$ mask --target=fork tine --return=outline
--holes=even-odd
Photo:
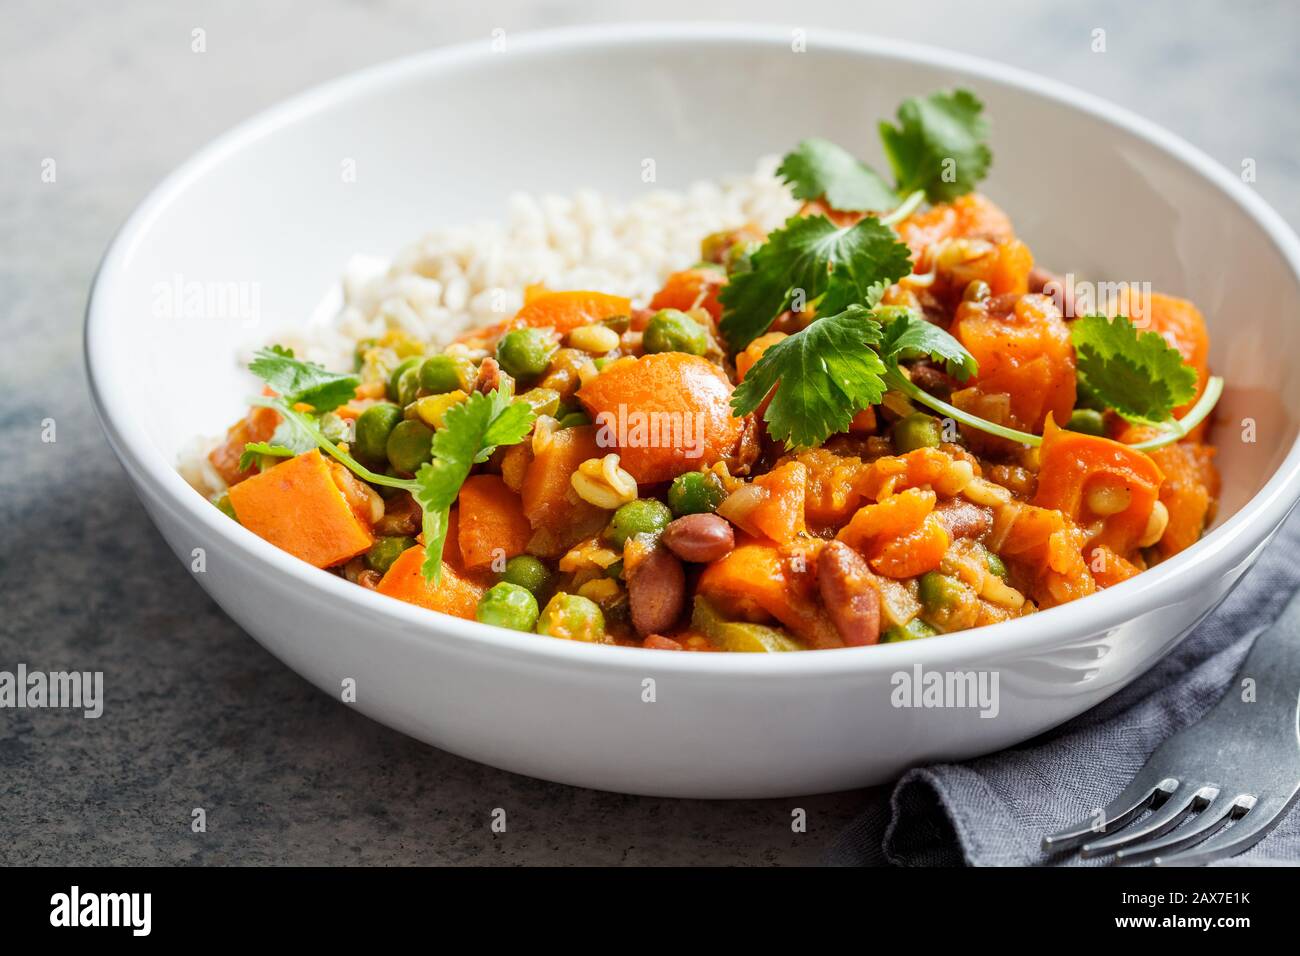
[[[1158,838],[1181,823],[1188,812],[1205,806],[1217,796],[1217,788],[1203,786],[1182,788],[1182,792],[1171,797],[1140,824],[1130,825],[1115,835],[1085,843],[1080,849],[1080,856],[1087,858],[1108,854],[1148,839]]]
[[[1155,857],[1162,853],[1171,854],[1210,838],[1230,821],[1241,817],[1245,812],[1238,797],[1228,803],[1208,806],[1189,824],[1169,834],[1134,847],[1127,847],[1116,851],[1116,861],[1131,862],[1140,858]]]
[[[1106,833],[1121,828],[1150,806],[1162,806],[1179,786],[1175,778],[1166,778],[1153,785],[1143,781],[1143,775],[1139,774],[1115,799],[1102,810],[1100,828],[1096,827],[1094,819],[1084,820],[1063,831],[1043,837],[1041,847],[1046,852],[1056,852],[1073,848],[1100,833]]]
[[[1234,810],[1240,810],[1231,828],[1222,829],[1211,838],[1193,847],[1168,856],[1156,856],[1152,862],[1157,866],[1198,866],[1242,853],[1264,838],[1280,821],[1290,803],[1277,801],[1260,805],[1253,796],[1243,795],[1234,799]]]

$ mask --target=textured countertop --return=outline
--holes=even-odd
[[[813,864],[862,804],[862,794],[847,793],[793,801],[679,802],[578,790],[497,771],[423,746],[329,699],[273,659],[216,608],[156,534],[110,451],[88,404],[81,355],[82,310],[92,272],[112,233],[144,193],[178,162],[230,125],[296,91],[350,70],[421,49],[507,31],[620,19],[699,18],[699,3],[661,0],[649,11],[641,4],[342,2],[239,4],[207,2],[89,4],[51,0],[7,3],[0,43],[0,316],[2,380],[0,498],[0,668],[103,670],[108,703],[98,721],[62,710],[0,710],[0,864],[228,863]],[[1115,100],[1174,130],[1235,171],[1246,157],[1257,161],[1257,189],[1294,224],[1300,221],[1297,169],[1300,9],[1289,3],[876,4],[746,1],[712,6],[706,16],[871,32],[928,42],[1028,68]],[[509,833],[492,834],[494,807],[508,808]],[[807,832],[791,833],[791,809],[807,810]],[[207,53],[190,52],[193,30],[206,30]],[[206,809],[207,832],[191,832],[191,812]],[[47,159],[56,160],[57,179],[43,182]],[[1091,49],[1098,29],[1105,31],[1106,52]],[[41,441],[51,418],[57,441]]]

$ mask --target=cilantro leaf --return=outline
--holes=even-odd
[[[426,555],[421,571],[425,579],[435,584],[440,580],[442,555],[448,530],[449,511],[474,464],[484,462],[498,446],[517,444],[528,435],[536,416],[527,402],[515,402],[499,389],[488,394],[476,393],[447,411],[442,427],[435,432],[432,444],[432,460],[421,467],[414,477],[411,493],[423,510],[423,530]]]
[[[258,351],[248,368],[271,387],[290,405],[301,403],[309,405],[318,413],[329,411],[353,399],[359,381],[356,376],[331,372],[321,366],[294,358],[292,351],[276,345]]]
[[[963,383],[979,370],[975,359],[958,340],[945,330],[929,322],[908,309],[885,324],[879,352],[886,362],[897,364],[900,360],[919,353],[944,364],[949,374]]]
[[[872,347],[881,342],[881,327],[866,308],[854,305],[835,315],[820,317],[806,328],[768,348],[733,393],[731,402],[737,416],[752,413],[775,387],[775,391],[764,415],[770,436],[786,442],[787,447],[816,445],[832,434],[846,430],[857,411],[879,402],[887,388],[882,377],[887,368]]]
[[[736,352],[764,333],[781,313],[797,304],[805,308],[814,304],[820,314],[831,315],[854,305],[874,306],[887,286],[911,272],[910,251],[888,227],[872,216],[841,229],[821,215],[809,217],[792,217],[752,255],[752,270],[735,275],[718,296],[725,309],[720,326],[730,348]]]
[[[987,174],[992,156],[983,140],[987,132],[987,123],[981,116],[983,103],[969,91],[957,90],[906,99],[897,111],[898,126],[883,120],[878,127],[885,151],[897,180],[897,191],[901,196],[922,189],[931,202],[950,201],[972,190]]]
[[[282,445],[265,442],[251,442],[246,444],[238,462],[239,471],[247,470],[258,456],[282,457],[287,458],[302,453]]]
[[[876,172],[840,146],[823,139],[813,138],[802,141],[794,151],[785,156],[776,173],[791,185],[794,198],[809,200],[823,198],[834,210],[847,211],[889,210],[899,203],[894,192]]]
[[[1174,408],[1191,400],[1196,394],[1197,378],[1196,371],[1185,363],[1181,354],[1156,332],[1139,332],[1125,316],[1112,319],[1096,314],[1081,317],[1072,323],[1071,333],[1076,355],[1076,374],[1088,392],[1129,421],[1140,424],[1157,425],[1168,421]]]

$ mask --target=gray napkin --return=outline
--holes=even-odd
[[[869,791],[868,809],[838,838],[827,859],[832,865],[1035,865],[1047,862],[1038,845],[1041,835],[1065,828],[1114,798],[1164,739],[1203,716],[1227,689],[1255,634],[1271,623],[1300,584],[1300,514],[1293,514],[1257,563],[1226,601],[1171,653],[1131,685],[1081,716],[1017,748],[962,764],[941,764],[909,770],[896,784]],[[1296,806],[1269,836],[1233,863],[1300,863],[1300,805]]]

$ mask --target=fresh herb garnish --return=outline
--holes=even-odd
[[[719,295],[724,309],[720,327],[733,353],[763,334],[784,310],[812,307],[822,314],[838,314],[851,305],[873,307],[886,287],[912,272],[910,253],[888,226],[909,214],[927,197],[934,202],[949,200],[970,191],[987,173],[992,156],[982,141],[988,125],[981,117],[982,104],[972,93],[962,90],[907,99],[898,110],[898,127],[884,122],[878,128],[897,183],[892,189],[878,173],[836,144],[817,138],[805,140],[785,156],[778,170],[797,199],[821,199],[838,212],[894,211],[890,216],[867,216],[852,226],[838,227],[824,216],[796,217],[774,232],[751,258],[752,270],[735,276]]]
[[[790,186],[795,198],[806,200],[824,199],[833,209],[843,211],[876,211],[890,209],[898,204],[899,198],[880,175],[845,149],[827,140],[813,138],[802,141],[791,153],[786,155],[776,171]]]
[[[448,411],[432,442],[432,460],[422,465],[413,478],[404,479],[371,471],[324,435],[317,417],[353,398],[358,380],[294,358],[292,351],[275,346],[259,351],[249,368],[279,394],[255,399],[253,403],[275,409],[283,418],[271,442],[247,443],[239,467],[244,468],[258,455],[292,456],[319,446],[365,482],[409,491],[422,508],[426,557],[421,571],[428,582],[438,584],[441,574],[441,560],[447,533],[449,511],[473,465],[484,462],[498,446],[517,444],[527,436],[536,417],[530,406],[498,390],[485,394],[476,392]]]
[[[873,348],[881,342],[881,326],[865,307],[854,305],[839,314],[821,317],[804,329],[769,347],[732,394],[732,404],[737,416],[754,412],[773,388],[777,389],[764,415],[770,435],[791,447],[816,445],[832,434],[846,430],[857,411],[880,401],[886,389],[883,377],[887,367]]]
[[[911,273],[910,252],[891,229],[872,216],[846,227],[837,227],[821,215],[809,217],[793,217],[752,255],[752,270],[735,275],[718,296],[725,309],[720,328],[731,348],[738,351],[764,333],[781,313],[792,308],[802,312],[814,308],[821,314],[836,314],[853,305],[873,306],[890,284]]]
[[[423,465],[416,474],[411,492],[423,510],[423,528],[426,557],[421,570],[425,578],[435,584],[439,580],[442,554],[448,528],[449,510],[474,464],[484,462],[498,446],[518,444],[527,436],[536,417],[527,402],[515,402],[499,389],[487,394],[477,393],[446,411],[442,428],[435,432],[432,444],[432,461]]]
[[[1072,323],[1071,335],[1076,355],[1077,376],[1087,393],[1129,421],[1138,424],[1159,426],[1168,422],[1173,409],[1188,402],[1195,396],[1197,380],[1196,371],[1185,363],[1181,354],[1156,332],[1137,330],[1126,316],[1113,318],[1095,314],[1082,316]]]
[[[823,199],[833,209],[845,212],[883,211],[898,206],[902,198],[918,192],[933,203],[949,201],[970,191],[986,176],[991,163],[991,152],[984,142],[988,124],[982,117],[983,104],[970,91],[958,90],[905,99],[897,111],[898,126],[883,120],[877,128],[896,182],[892,189],[881,175],[838,145],[822,139],[806,139],[784,158],[776,172],[789,184],[795,198],[807,200]]]
[[[987,133],[987,123],[981,116],[983,103],[969,91],[959,89],[952,92],[938,92],[925,97],[912,97],[902,103],[897,112],[898,126],[882,120],[878,130],[897,181],[897,191],[901,196],[921,189],[932,203],[950,201],[973,190],[976,184],[986,176],[992,160],[991,152],[983,140]]]
[[[923,357],[943,363],[948,373],[960,382],[964,382],[977,373],[978,365],[973,355],[950,333],[908,309],[879,309],[884,326],[880,352],[895,367],[902,360]]]
[[[289,404],[308,404],[318,415],[332,410],[353,399],[359,381],[356,376],[331,372],[319,365],[296,359],[292,350],[277,345],[258,351],[249,367],[251,371],[265,382]]]
[[[784,158],[778,170],[797,199],[820,200],[840,212],[894,211],[887,216],[867,216],[852,226],[837,227],[824,216],[791,219],[752,255],[753,271],[736,275],[719,296],[724,309],[720,327],[734,353],[765,332],[785,309],[810,310],[823,317],[768,349],[734,392],[732,403],[737,415],[752,413],[772,393],[765,417],[770,435],[791,445],[813,445],[848,427],[854,415],[891,389],[967,426],[1025,445],[1040,445],[1042,437],[984,420],[926,393],[911,382],[901,362],[924,356],[942,363],[960,382],[977,373],[975,360],[953,336],[910,311],[876,307],[885,288],[912,272],[907,250],[887,227],[910,214],[925,200],[945,203],[969,192],[987,175],[991,162],[982,102],[970,91],[958,90],[904,100],[894,122],[880,122],[878,130],[896,182],[892,189],[880,175],[839,146],[822,139],[806,139]],[[1138,334],[1127,320],[1086,315],[1073,324],[1080,396],[1133,422],[1157,428],[1160,434],[1133,447],[1147,451],[1181,439],[1207,416],[1223,390],[1222,379],[1211,377],[1201,398],[1178,422],[1170,412],[1195,396],[1196,374],[1158,334]]]
[[[255,460],[262,456],[273,457],[293,457],[305,451],[311,450],[310,448],[298,450],[279,444],[267,442],[250,442],[245,445],[238,462],[239,471],[247,470]]]

